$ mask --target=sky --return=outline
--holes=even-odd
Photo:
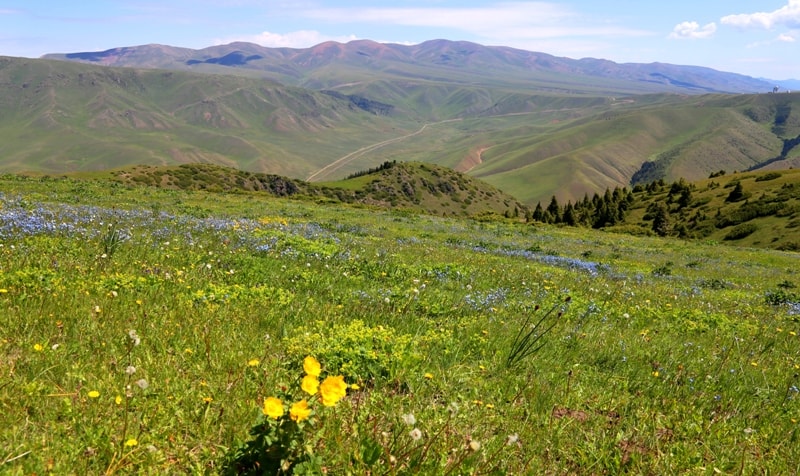
[[[588,57],[605,59],[620,63],[664,63],[704,66],[724,71],[777,80],[800,79],[800,0],[576,0],[560,1],[416,0],[369,1],[363,0],[220,0],[3,0],[0,4],[0,55],[36,58],[45,54],[94,51],[155,43],[196,49],[238,41],[247,41],[270,47],[306,48],[329,40],[341,42],[364,39],[388,43],[415,44],[434,39],[464,40],[487,45],[506,46],[576,59]]]

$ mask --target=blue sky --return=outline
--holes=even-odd
[[[235,41],[250,41],[266,46],[306,47],[330,40],[344,42],[361,38],[409,45],[440,38],[471,41],[487,45],[501,45],[573,58],[594,57],[620,62],[662,62],[685,65],[697,65],[769,79],[800,79],[800,0],[608,0],[529,1],[449,0],[337,1],[317,0],[85,0],[75,1],[5,0],[0,4],[0,56],[38,57],[44,54],[100,50],[153,43],[192,48],[198,48]]]

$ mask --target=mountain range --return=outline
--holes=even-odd
[[[367,40],[358,40],[347,43],[327,42],[308,48],[270,48],[250,43],[239,42],[196,50],[155,44],[110,49],[105,51],[46,55],[42,58],[75,61],[108,66],[186,70],[230,74],[248,74],[310,89],[354,88],[354,81],[372,82],[376,79],[417,80],[473,85],[517,87],[533,90],[567,93],[588,89],[587,79],[596,91],[610,94],[656,92],[702,92],[753,93],[771,91],[776,81],[717,71],[709,68],[658,63],[644,64],[618,64],[611,61],[591,58],[573,59],[506,47],[482,45],[465,41],[432,40],[416,45],[385,44]]]
[[[329,42],[305,49],[267,48],[244,42],[195,50],[158,45],[117,48],[105,51],[46,55],[43,59],[0,58],[0,172],[33,171],[44,173],[109,169],[137,164],[161,165],[202,162],[314,181],[337,179],[391,160],[428,162],[468,173],[531,205],[556,195],[563,201],[606,189],[656,179],[701,179],[716,171],[800,166],[800,95],[775,82],[701,67],[663,64],[620,64],[598,59],[572,59],[509,48],[436,40],[412,46],[356,41],[345,44]]]

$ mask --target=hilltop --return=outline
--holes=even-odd
[[[138,166],[89,176],[123,183],[129,185],[145,185],[168,189],[251,194],[265,194],[275,197],[286,197],[330,203],[348,203],[444,216],[478,217],[486,215],[525,216],[526,206],[510,196],[482,181],[443,167],[429,164],[387,162],[378,168],[364,171],[344,180],[324,183],[312,183],[272,174],[256,173],[210,164],[186,164],[166,167]]]

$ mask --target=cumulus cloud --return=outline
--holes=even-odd
[[[700,27],[699,23],[692,21],[687,21],[676,25],[671,33],[670,32],[669,38],[674,39],[706,39],[712,37],[716,31],[717,28],[715,23],[710,23],[702,27]]]
[[[793,35],[787,34],[782,34],[778,36],[778,41],[783,42],[792,43],[798,40]]]
[[[743,29],[771,29],[778,25],[793,28],[800,28],[800,0],[788,0],[788,4],[772,12],[760,12],[730,15],[726,16],[721,19],[721,23]]]
[[[343,36],[328,36],[313,30],[300,30],[283,34],[266,31],[259,34],[242,36],[215,40],[214,44],[226,44],[239,41],[255,43],[267,47],[305,48],[328,41],[335,41],[343,43],[359,39],[355,35]]]

